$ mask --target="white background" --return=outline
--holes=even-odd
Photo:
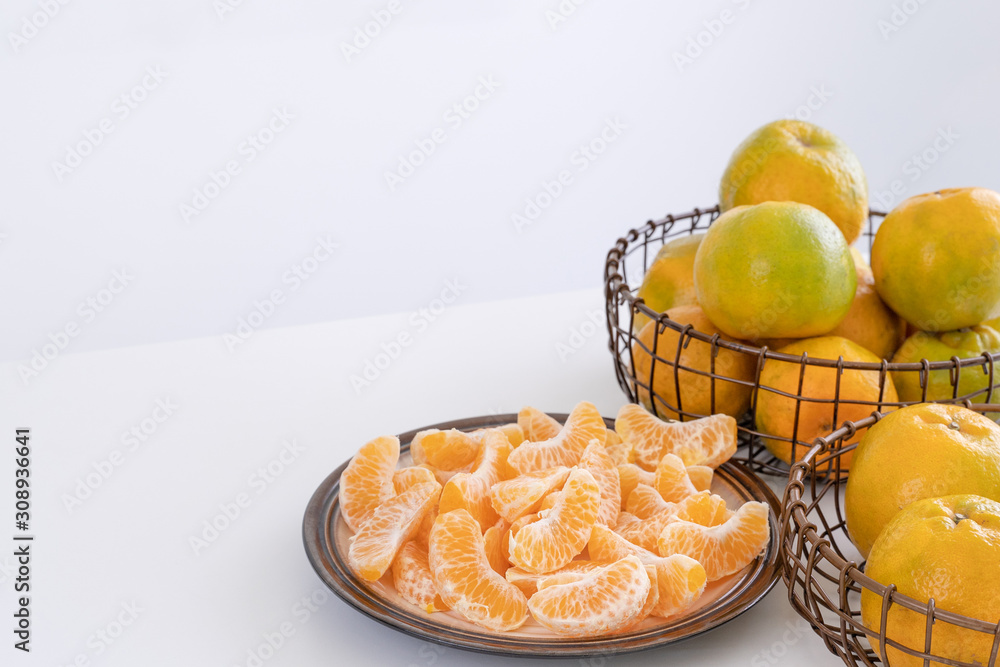
[[[998,106],[1000,5],[989,2],[919,2],[894,3],[856,0],[831,3],[750,0],[585,2],[553,29],[550,15],[560,2],[401,1],[401,9],[361,53],[347,59],[341,50],[386,2],[245,1],[220,17],[213,0],[69,2],[15,53],[7,33],[20,31],[40,0],[7,0],[2,11],[0,150],[0,305],[8,324],[0,329],[0,359],[24,360],[70,321],[82,325],[68,352],[220,334],[229,331],[276,287],[288,295],[264,328],[414,310],[436,296],[449,278],[468,286],[463,303],[600,286],[604,256],[616,238],[647,219],[715,203],[718,178],[735,144],[760,124],[797,113],[837,133],[858,153],[874,193],[901,179],[908,195],[954,185],[1000,188]],[[274,108],[287,108],[295,120],[188,225],[178,211],[229,160],[244,160],[238,146],[267,123]],[[439,126],[447,140],[392,193],[383,174]],[[573,171],[574,182],[520,234],[511,219],[563,168]],[[281,276],[311,253],[318,235],[329,235],[341,248],[294,294]],[[115,129],[61,182],[52,168],[105,117]],[[585,171],[577,171],[572,155],[615,117],[628,127]],[[136,277],[93,321],[83,321],[78,305],[98,293],[121,267]],[[111,110],[115,100],[141,83],[146,67],[161,67],[167,78],[122,120]],[[500,85],[457,129],[443,120],[443,113],[475,91],[479,77],[492,77]],[[925,172],[906,163],[949,128],[957,137]],[[706,44],[690,63],[677,66],[691,39]],[[730,24],[716,22],[727,10]]]
[[[318,483],[368,439],[444,420],[514,410],[528,404],[557,413],[587,399],[612,416],[626,399],[615,383],[601,319],[603,257],[616,238],[651,217],[713,204],[718,178],[735,144],[762,123],[799,113],[837,133],[859,153],[873,191],[912,194],[949,186],[1000,187],[996,163],[1000,8],[996,3],[892,2],[586,2],[553,28],[547,15],[559,2],[411,2],[350,62],[340,46],[388,3],[244,2],[221,19],[211,0],[165,2],[71,1],[15,51],[8,37],[38,10],[38,0],[7,0],[0,15],[0,202],[0,444],[0,615],[9,620],[13,606],[8,546],[13,429],[28,426],[33,433],[34,653],[28,658],[0,645],[0,664],[69,665],[81,654],[94,665],[238,665],[321,584],[305,560],[300,540],[301,511]],[[763,603],[727,627],[671,649],[587,665],[839,665],[791,610],[781,584]],[[331,597],[270,661],[272,665],[465,665],[471,657],[389,632]],[[189,541],[271,461],[290,437],[306,449],[205,552],[194,553]],[[180,407],[72,510],[64,500],[124,443],[122,434],[145,423],[162,398]],[[440,126],[448,137],[413,175],[391,192],[383,174]],[[202,213],[186,224],[178,210],[231,159],[242,169]],[[518,231],[511,218],[564,168],[574,180],[529,226]],[[231,351],[223,337],[276,289],[283,298],[258,333]],[[115,129],[61,181],[52,167],[107,117]],[[277,107],[295,118],[253,162],[246,162],[240,144],[266,125]],[[89,638],[112,622],[123,603],[135,601],[143,610],[135,623],[99,655]],[[282,278],[327,236],[340,246],[298,290]],[[481,76],[500,85],[459,128],[448,124],[443,114],[474,91]],[[572,156],[614,118],[626,127],[584,172]],[[25,380],[18,368],[69,327],[79,332],[42,370]],[[124,119],[115,102],[158,66],[167,77]],[[361,385],[351,383],[405,332],[414,341]],[[86,306],[122,270],[134,278],[91,318]],[[419,311],[432,307],[450,280],[459,284],[457,300],[429,321]],[[679,67],[675,58],[696,41],[691,62]],[[926,169],[912,160],[926,152]]]

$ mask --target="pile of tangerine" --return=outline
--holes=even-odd
[[[412,466],[397,468],[401,444],[395,436],[380,436],[361,447],[340,478],[339,500],[343,519],[351,530],[349,565],[362,579],[375,582],[391,571],[392,584],[403,599],[429,613],[450,610],[491,631],[512,631],[524,624],[530,614],[537,623],[562,636],[589,637],[628,630],[649,616],[673,617],[693,607],[709,583],[743,570],[767,547],[769,512],[765,503],[747,502],[735,511],[710,490],[714,470],[736,451],[736,422],[729,416],[717,415],[690,422],[663,422],[638,405],[623,406],[611,431],[592,403],[580,402],[563,425],[535,408],[523,408],[516,424],[471,432],[430,430],[417,433],[411,444]]]

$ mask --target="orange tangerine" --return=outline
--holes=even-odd
[[[527,405],[518,414],[518,424],[521,428],[524,435],[524,440],[531,442],[537,442],[551,439],[558,435],[563,426],[556,420],[543,412]]]
[[[503,576],[510,565],[502,545],[510,525],[502,519],[498,519],[497,523],[487,529],[484,534],[484,546],[487,557],[493,570]]]
[[[527,599],[519,589],[493,570],[485,552],[485,542],[478,522],[464,509],[457,509],[438,516],[430,536],[429,563],[434,583],[445,604],[473,622],[492,631],[508,631],[521,627],[527,618]]]
[[[734,513],[727,509],[725,500],[721,497],[706,491],[701,491],[685,499],[681,504],[676,515],[677,520],[687,521],[708,527],[716,526],[726,522]]]
[[[539,582],[544,580],[551,582],[551,577],[556,577],[561,575],[586,574],[602,567],[606,563],[600,563],[587,560],[574,560],[565,566],[551,573],[544,574],[528,572],[518,567],[511,567],[506,570],[505,577],[508,581],[516,586],[529,597],[538,590]]]
[[[676,503],[666,502],[656,489],[646,484],[639,483],[626,500],[626,512],[634,515],[640,519],[647,519],[668,510],[676,512],[678,507]]]
[[[443,431],[436,429],[429,429],[417,433],[412,439],[410,450],[414,464],[426,464],[436,469],[444,471],[459,471],[466,470],[473,464],[480,447],[479,440],[470,434],[454,429]]]
[[[537,520],[522,527],[515,532],[512,528],[509,539],[510,563],[530,572],[539,573],[551,572],[566,565],[583,550],[590,536],[591,530],[597,519],[601,497],[598,483],[589,471],[578,469],[570,473],[559,498],[551,509],[539,513]]]
[[[574,408],[565,425],[556,436],[546,440],[525,442],[510,454],[509,464],[521,474],[558,466],[572,466],[577,464],[585,449],[592,439],[597,439],[601,442],[605,442],[607,429],[603,419],[593,404],[586,402],[581,402]]]
[[[529,599],[528,606],[535,620],[545,627],[560,634],[577,637],[586,637],[618,631],[630,626],[639,619],[649,597],[651,582],[644,565],[636,556],[629,556],[589,574],[582,579],[568,583],[557,583],[540,590]]]
[[[676,507],[662,511],[644,519],[640,519],[628,513],[620,513],[615,531],[628,541],[652,552],[656,552],[659,537],[665,526],[675,521],[677,509]]]
[[[349,562],[353,570],[368,581],[378,580],[388,570],[401,547],[416,535],[424,518],[437,500],[441,488],[435,481],[412,487],[406,491],[389,499],[375,509],[356,534],[350,537]]]
[[[714,469],[708,466],[698,465],[689,465],[687,468],[688,476],[696,490],[701,491],[710,490],[714,473]]]
[[[616,465],[605,449],[604,445],[597,440],[593,440],[585,450],[579,464],[579,468],[590,471],[599,485],[601,497],[598,513],[597,522],[612,528],[615,526],[622,502],[619,473]]]
[[[750,501],[746,503],[725,523],[712,527],[707,527],[685,521],[675,521],[665,526],[658,540],[659,553],[663,556],[683,554],[698,560],[705,568],[709,581],[714,581],[740,571],[752,562],[767,546],[770,535],[769,526],[769,509],[768,504]]]
[[[622,498],[626,501],[638,484],[654,485],[655,476],[652,471],[647,471],[635,464],[631,463],[626,463],[618,466]]]
[[[483,532],[496,522],[498,517],[491,504],[490,496],[492,487],[502,479],[511,450],[507,437],[500,430],[492,429],[482,437],[482,445],[478,453],[471,473],[457,473],[445,484],[441,494],[439,512],[443,514],[459,508],[465,508],[478,521]]]
[[[400,447],[398,438],[391,436],[381,436],[365,444],[351,460],[340,477],[339,500],[342,516],[349,527],[356,532],[378,506],[394,495],[392,479],[398,460]]]
[[[569,474],[570,469],[563,466],[532,472],[507,480],[496,483],[491,490],[491,504],[495,511],[508,522],[513,522],[524,515],[538,511],[543,498],[555,489],[561,488]]]
[[[422,466],[411,466],[396,470],[393,474],[392,479],[395,494],[399,494],[414,486],[423,483],[433,483],[438,484],[435,474],[430,468]]]
[[[681,458],[674,454],[666,454],[662,458],[655,471],[653,486],[663,499],[669,502],[679,502],[690,496],[694,495],[697,491],[689,478],[686,466]]]

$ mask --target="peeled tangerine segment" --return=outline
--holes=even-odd
[[[597,518],[601,496],[597,482],[592,474],[586,470],[576,469],[570,473],[557,501],[551,509],[539,513],[537,520],[521,527],[515,532],[512,527],[509,539],[509,556],[512,564],[532,573],[548,573],[565,566],[585,547]]]
[[[397,555],[392,564],[392,573],[395,589],[404,599],[427,612],[443,611],[447,609],[447,605],[438,594],[430,570],[427,551],[413,540],[406,543]]]
[[[629,556],[595,571],[576,581],[553,584],[541,589],[530,598],[528,605],[535,620],[545,627],[562,635],[581,637],[595,636],[625,629],[639,620],[649,598],[652,583],[644,565],[637,556]]]
[[[410,450],[414,464],[426,464],[439,471],[452,472],[468,470],[474,462],[480,447],[480,440],[471,435],[455,429],[443,431],[436,429],[429,429],[417,433],[412,439]]]
[[[388,570],[397,554],[404,544],[415,537],[425,516],[432,510],[440,492],[440,486],[435,481],[414,486],[400,495],[394,496],[375,509],[371,516],[351,538],[348,556],[351,567],[363,578],[370,581],[378,580]]]
[[[444,486],[440,500],[439,512],[443,514],[458,508],[466,509],[479,523],[483,532],[496,523],[498,516],[491,503],[491,489],[502,479],[507,468],[507,461],[512,449],[504,432],[491,428],[482,436],[482,444],[470,473],[459,473],[452,477]]]
[[[521,428],[524,435],[524,439],[529,442],[536,442],[550,439],[557,436],[562,427],[558,421],[541,411],[529,406],[524,408],[518,413],[517,422]]]
[[[640,483],[630,492],[625,505],[625,511],[641,519],[648,519],[664,511],[671,511],[676,512],[678,504],[665,501],[656,489],[648,485]]]
[[[349,527],[356,532],[376,508],[394,495],[393,476],[399,458],[400,444],[398,438],[391,436],[381,436],[365,444],[351,460],[341,476],[339,483],[339,502],[342,516]]]
[[[597,562],[614,562],[627,556],[637,556],[646,566],[652,566],[656,571],[656,580],[658,588],[658,599],[651,613],[656,616],[667,617],[683,613],[692,607],[702,595],[707,583],[707,575],[703,566],[695,559],[682,555],[663,557],[629,542],[604,526],[595,526],[587,549],[592,559]]]
[[[552,438],[541,441],[528,441],[523,443],[512,452],[509,461],[512,467],[521,474],[559,466],[573,466],[577,464],[591,440],[596,439],[603,443],[606,439],[607,429],[603,419],[594,405],[587,402],[582,402],[576,405],[561,430]]]
[[[709,527],[686,521],[675,521],[664,528],[658,540],[658,548],[661,555],[683,554],[699,561],[705,568],[709,582],[738,572],[751,563],[766,547],[770,538],[769,521],[769,506],[764,503],[750,501],[740,507],[735,514],[724,523]]]
[[[495,511],[508,522],[513,522],[522,516],[537,511],[543,498],[555,489],[563,487],[571,469],[563,466],[528,473],[506,481],[502,481],[494,485],[491,492],[491,504]]]
[[[657,490],[663,499],[669,502],[680,502],[690,496],[694,495],[697,491],[690,479],[686,466],[681,458],[673,454],[667,454],[662,457],[655,470],[653,487]]]
[[[486,555],[484,539],[478,523],[465,509],[458,509],[438,516],[430,536],[429,563],[434,583],[445,604],[472,622],[490,630],[499,632],[513,630],[521,626],[528,617],[527,599],[521,590],[493,570]]]
[[[737,421],[729,415],[718,414],[685,422],[664,422],[637,404],[629,404],[622,407],[616,418],[615,429],[621,438],[632,445],[636,462],[645,470],[653,470],[665,454],[671,453],[679,456],[686,465],[702,465],[715,468],[731,458],[737,447]]]
[[[543,582],[547,585],[557,582],[565,583],[572,577],[578,579],[604,566],[605,564],[586,560],[573,560],[564,567],[551,573],[545,574],[530,573],[520,568],[512,567],[506,570],[505,578],[520,589],[529,597],[535,593]]]
[[[589,471],[593,475],[599,486],[601,497],[599,508],[597,522],[611,527],[615,526],[622,502],[619,473],[617,466],[601,442],[594,439],[586,448],[579,462],[579,467]]]

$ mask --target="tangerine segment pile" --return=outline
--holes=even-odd
[[[528,602],[532,615],[540,624],[560,634],[581,637],[610,633],[624,629],[641,620],[641,613],[645,608],[652,584],[645,567],[637,557],[629,556],[585,576],[579,580],[567,583],[556,583],[540,590],[533,595]]]
[[[711,493],[714,468],[727,458],[728,442],[713,436],[707,419],[677,425],[623,409],[621,433],[607,429],[593,404],[578,403],[563,426],[539,410],[524,408],[516,423],[469,432],[430,430],[419,432],[411,445],[414,465],[398,469],[399,440],[388,435],[366,443],[346,467],[340,482],[339,498],[345,522],[353,532],[347,560],[359,578],[372,582],[390,576],[398,595],[425,612],[449,611],[494,632],[518,629],[531,613],[539,624],[560,635],[579,637],[626,631],[650,616],[672,617],[692,610],[709,582],[741,570],[757,557],[769,538],[767,505],[749,502],[734,513],[720,496]],[[655,441],[634,422],[669,429]]]
[[[686,466],[701,465],[716,468],[733,456],[737,447],[737,423],[732,416],[721,414],[685,422],[664,422],[637,404],[626,404],[619,412],[615,421],[615,429],[621,438],[632,445],[636,462],[645,470],[654,470],[664,454],[673,453],[680,457]]]

